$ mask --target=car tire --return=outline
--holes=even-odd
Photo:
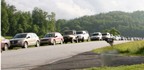
[[[56,45],[56,41],[54,40],[52,45]]]
[[[23,48],[28,48],[28,43],[26,42],[24,42]]]
[[[84,42],[84,38],[83,37],[81,41]]]
[[[63,44],[63,40],[62,41],[61,39],[60,44]]]
[[[66,44],[69,42],[65,41],[63,42]]]
[[[72,38],[71,43],[74,43],[74,39],[73,40]]]
[[[78,43],[78,39],[77,40],[76,38],[75,43]]]
[[[37,41],[35,46],[37,47],[41,46],[40,45],[39,41]]]
[[[6,51],[8,50],[8,44],[4,44],[4,46],[3,50]]]
[[[90,37],[88,37],[87,42],[90,41]]]

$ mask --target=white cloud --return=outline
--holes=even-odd
[[[95,13],[93,12],[89,9],[80,7],[80,6],[74,3],[72,4],[67,3],[63,2],[58,2],[57,5],[58,8],[64,11],[66,12],[64,13],[70,14],[67,16],[71,17],[70,16],[75,17],[79,16],[78,17],[86,15],[91,15]]]
[[[32,11],[34,7],[38,7],[41,8],[49,13],[51,12],[55,12],[56,14],[56,18],[59,19],[59,18],[66,19],[71,19],[76,17],[80,17],[86,15],[91,15],[96,14],[102,12],[115,11],[119,10],[117,11],[123,11],[130,12],[138,10],[144,10],[144,0],[6,0],[7,3],[11,5],[15,5],[18,10],[28,11]]]

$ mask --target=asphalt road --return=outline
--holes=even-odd
[[[94,41],[92,42],[77,43],[73,44],[67,44],[51,46],[44,46],[33,48],[22,49],[6,51],[2,52],[1,57],[1,69],[4,70],[27,70],[43,65],[52,63],[59,60],[68,58],[78,54],[81,53],[93,50],[93,49],[102,47],[110,45],[104,41]],[[116,44],[121,43],[128,42],[126,41],[115,41],[114,43]]]

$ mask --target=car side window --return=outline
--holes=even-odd
[[[32,38],[36,38],[37,36],[35,34],[31,34]]]

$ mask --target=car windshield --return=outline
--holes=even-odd
[[[46,33],[45,38],[48,37],[55,37],[55,34],[47,34]]]
[[[102,34],[104,36],[108,34]]]
[[[63,33],[66,35],[72,35],[73,33],[73,31],[67,31]]]
[[[83,34],[83,32],[76,32],[76,34]]]
[[[96,36],[100,34],[98,34],[92,34],[92,36]]]
[[[24,38],[28,35],[26,34],[17,34],[13,37],[16,38]]]

